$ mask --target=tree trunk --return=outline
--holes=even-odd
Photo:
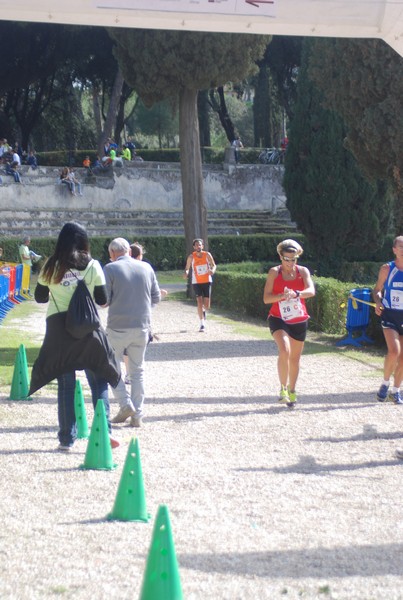
[[[227,108],[224,93],[223,87],[221,86],[217,88],[218,97],[220,98],[218,103],[215,97],[215,90],[211,89],[209,93],[210,104],[214,111],[218,114],[220,122],[226,134],[228,140],[231,144],[236,136],[235,132],[235,128],[232,121]]]
[[[211,146],[210,128],[209,119],[209,109],[208,94],[208,90],[198,91],[198,112],[200,135],[200,144],[202,148]]]
[[[124,81],[122,73],[119,67],[116,75],[111,96],[103,130],[98,139],[97,148],[99,154],[101,157],[104,153],[103,147],[108,137],[111,137],[112,130],[115,124],[118,109]]]
[[[395,198],[393,215],[394,223],[394,227],[395,235],[399,236],[403,230],[403,180],[401,177],[399,168],[396,165],[393,169],[393,176],[395,187]]]
[[[99,90],[98,86],[93,86],[92,91],[92,101],[96,131],[97,140],[101,137],[102,131],[102,126],[101,113],[99,101]]]
[[[257,83],[255,89],[255,96],[253,106],[254,128],[254,143],[256,147],[272,147],[272,140],[270,123],[271,119],[271,113],[269,93],[270,86],[269,79],[269,69],[265,63],[261,63],[259,66],[259,72],[257,78]]]
[[[183,211],[186,247],[187,255],[192,251],[192,240],[197,237],[203,238],[206,248],[208,248],[207,213],[204,196],[198,120],[197,107],[197,90],[181,89],[179,96],[179,123],[182,190]]]

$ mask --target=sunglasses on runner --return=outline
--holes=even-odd
[[[291,258],[283,256],[282,255],[281,260],[282,260],[286,262],[295,262],[299,259],[297,257]]]

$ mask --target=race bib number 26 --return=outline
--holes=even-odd
[[[304,315],[303,308],[301,302],[299,298],[281,301],[280,300],[279,305],[281,318],[285,321],[291,320],[299,317]]]

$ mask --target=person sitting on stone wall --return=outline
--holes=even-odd
[[[69,175],[69,169],[67,166],[62,168],[60,175],[60,183],[66,185],[72,195],[75,195],[75,187],[74,183],[70,180]]]
[[[20,174],[18,170],[19,169],[19,165],[17,161],[14,161],[10,164],[9,162],[6,166],[6,173],[11,176],[13,176],[15,182],[18,183],[22,184],[22,179]]]
[[[37,158],[34,150],[31,150],[29,153],[27,160],[27,164],[32,170],[36,170],[38,166]]]
[[[83,196],[82,191],[81,184],[77,178],[76,178],[74,170],[70,167],[69,170],[68,177],[72,184],[74,195],[76,187],[78,191],[78,195]]]
[[[124,160],[126,160],[130,161],[132,159],[132,155],[130,150],[126,144],[123,145],[122,158]]]

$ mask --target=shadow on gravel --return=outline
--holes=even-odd
[[[229,397],[212,397],[214,398],[198,397],[186,398],[180,397],[158,398],[151,398],[146,400],[147,404],[153,404],[157,405],[172,404],[177,405],[182,404],[189,405],[198,404],[205,405],[236,404],[240,405],[257,404],[264,404],[268,405],[269,400],[267,396],[263,397],[253,397],[241,398],[238,396],[231,396]]]
[[[197,412],[169,415],[147,417],[146,422],[162,422],[167,421],[171,422],[194,421],[203,420],[209,418],[221,418],[226,417],[235,418],[252,415],[267,414],[277,414],[283,410],[284,410],[284,407],[274,407],[270,409],[264,409],[236,411],[233,410],[229,411],[219,411]]]
[[[248,357],[277,355],[277,350],[275,344],[269,341],[251,340],[219,341],[210,340],[204,336],[204,343],[188,342],[172,342],[168,343],[160,342],[148,346],[146,358],[147,361],[166,361],[225,358],[236,357]]]
[[[302,455],[298,463],[284,467],[278,467],[268,468],[264,467],[235,469],[235,471],[256,472],[271,472],[281,474],[287,474],[291,473],[298,474],[304,474],[327,475],[331,472],[356,471],[361,469],[383,467],[401,465],[401,460],[397,459],[381,461],[368,461],[361,463],[354,464],[350,463],[342,464],[323,464],[317,463],[315,457],[308,455]]]
[[[56,425],[54,426],[36,426],[32,427],[28,426],[23,427],[21,426],[14,426],[16,427],[10,426],[0,427],[0,434],[7,434],[26,433],[31,432],[36,434],[37,433],[45,432],[54,433],[57,429]]]
[[[368,401],[369,394],[365,393],[358,393],[352,394],[349,393],[345,394],[333,394],[328,397],[324,395],[312,396],[299,395],[297,404],[295,408],[292,412],[296,414],[300,411],[325,411],[356,409],[358,404],[360,408],[374,407],[377,403]],[[283,410],[287,410],[286,406],[278,402],[278,395],[264,396],[254,396],[242,397],[238,396],[206,397],[202,396],[189,398],[185,397],[164,397],[160,398],[154,397],[146,400],[147,404],[172,404],[176,405],[180,404],[187,405],[199,404],[210,405],[231,404],[235,405],[256,404],[266,404],[268,412],[275,407]],[[399,410],[398,406],[395,410]]]
[[[375,426],[369,424],[363,426],[363,433],[348,437],[342,437],[338,438],[334,437],[308,438],[304,441],[311,442],[319,442],[342,443],[348,443],[356,441],[360,442],[363,441],[370,441],[375,439],[392,440],[399,439],[403,439],[403,431],[393,432],[378,432]]]
[[[177,557],[182,568],[201,571],[208,573],[215,572],[219,573],[261,577],[301,579],[312,578],[357,577],[370,577],[390,575],[401,576],[403,572],[403,565],[401,558],[403,551],[403,544],[387,544],[383,545],[339,546],[335,548],[322,548],[294,550],[259,552],[199,554],[186,554],[182,553]]]

